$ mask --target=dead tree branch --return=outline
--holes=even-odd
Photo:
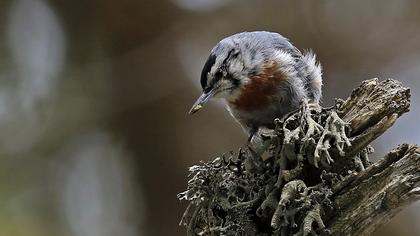
[[[180,199],[189,200],[190,204],[181,222],[186,226],[189,235],[333,235],[361,235],[368,234],[387,222],[405,206],[419,198],[420,188],[420,154],[418,146],[402,145],[372,166],[368,157],[373,150],[369,144],[394,124],[398,117],[409,111],[410,101],[410,91],[398,82],[390,79],[380,82],[376,78],[362,83],[346,101],[339,100],[333,108],[323,108],[302,102],[301,108],[280,120],[275,121],[276,126],[274,130],[260,129],[247,148],[241,148],[237,154],[231,153],[190,168],[191,176],[187,190],[179,195]]]
[[[336,190],[337,192],[333,196],[334,200],[335,210],[333,214],[329,216],[328,226],[332,235],[368,235],[384,224],[390,221],[397,213],[410,204],[420,199],[420,149],[416,146],[412,146],[404,144],[387,154],[384,158],[357,175],[352,176],[352,180],[348,185]]]

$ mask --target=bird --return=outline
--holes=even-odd
[[[225,38],[218,42],[211,51],[202,69],[200,79],[202,93],[190,109],[189,114],[193,114],[202,109],[207,102],[215,98],[221,98],[226,101],[227,109],[250,137],[256,133],[259,128],[264,127],[271,129],[275,126],[274,119],[279,119],[299,108],[301,101],[305,99],[312,104],[319,104],[322,94],[322,68],[312,50],[306,50],[302,53],[286,38],[279,33],[264,31],[254,31],[238,33]]]

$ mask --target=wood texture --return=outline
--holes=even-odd
[[[191,176],[187,191],[180,193],[179,198],[191,202],[182,221],[189,235],[258,235],[262,236],[275,235],[283,236],[332,235],[368,235],[391,220],[399,211],[420,198],[420,148],[415,145],[403,144],[372,165],[368,157],[373,149],[368,145],[394,124],[400,116],[409,111],[410,103],[410,90],[397,81],[390,79],[384,80],[372,79],[363,82],[346,100],[337,100],[337,104],[331,108],[320,108],[303,102],[299,110],[275,122],[275,129],[260,129],[247,146],[241,149],[237,154],[229,153],[212,161],[191,167]]]

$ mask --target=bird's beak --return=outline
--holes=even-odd
[[[214,89],[206,93],[204,91],[194,104],[190,110],[189,113],[191,115],[202,109],[207,101],[211,99],[209,98],[212,98],[214,94]]]

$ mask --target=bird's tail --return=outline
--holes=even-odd
[[[300,73],[302,73],[302,77],[306,80],[305,83],[305,88],[308,94],[308,97],[314,102],[318,103],[322,95],[322,67],[319,62],[318,63],[316,59],[316,55],[310,50],[308,50],[303,53],[300,69]]]

